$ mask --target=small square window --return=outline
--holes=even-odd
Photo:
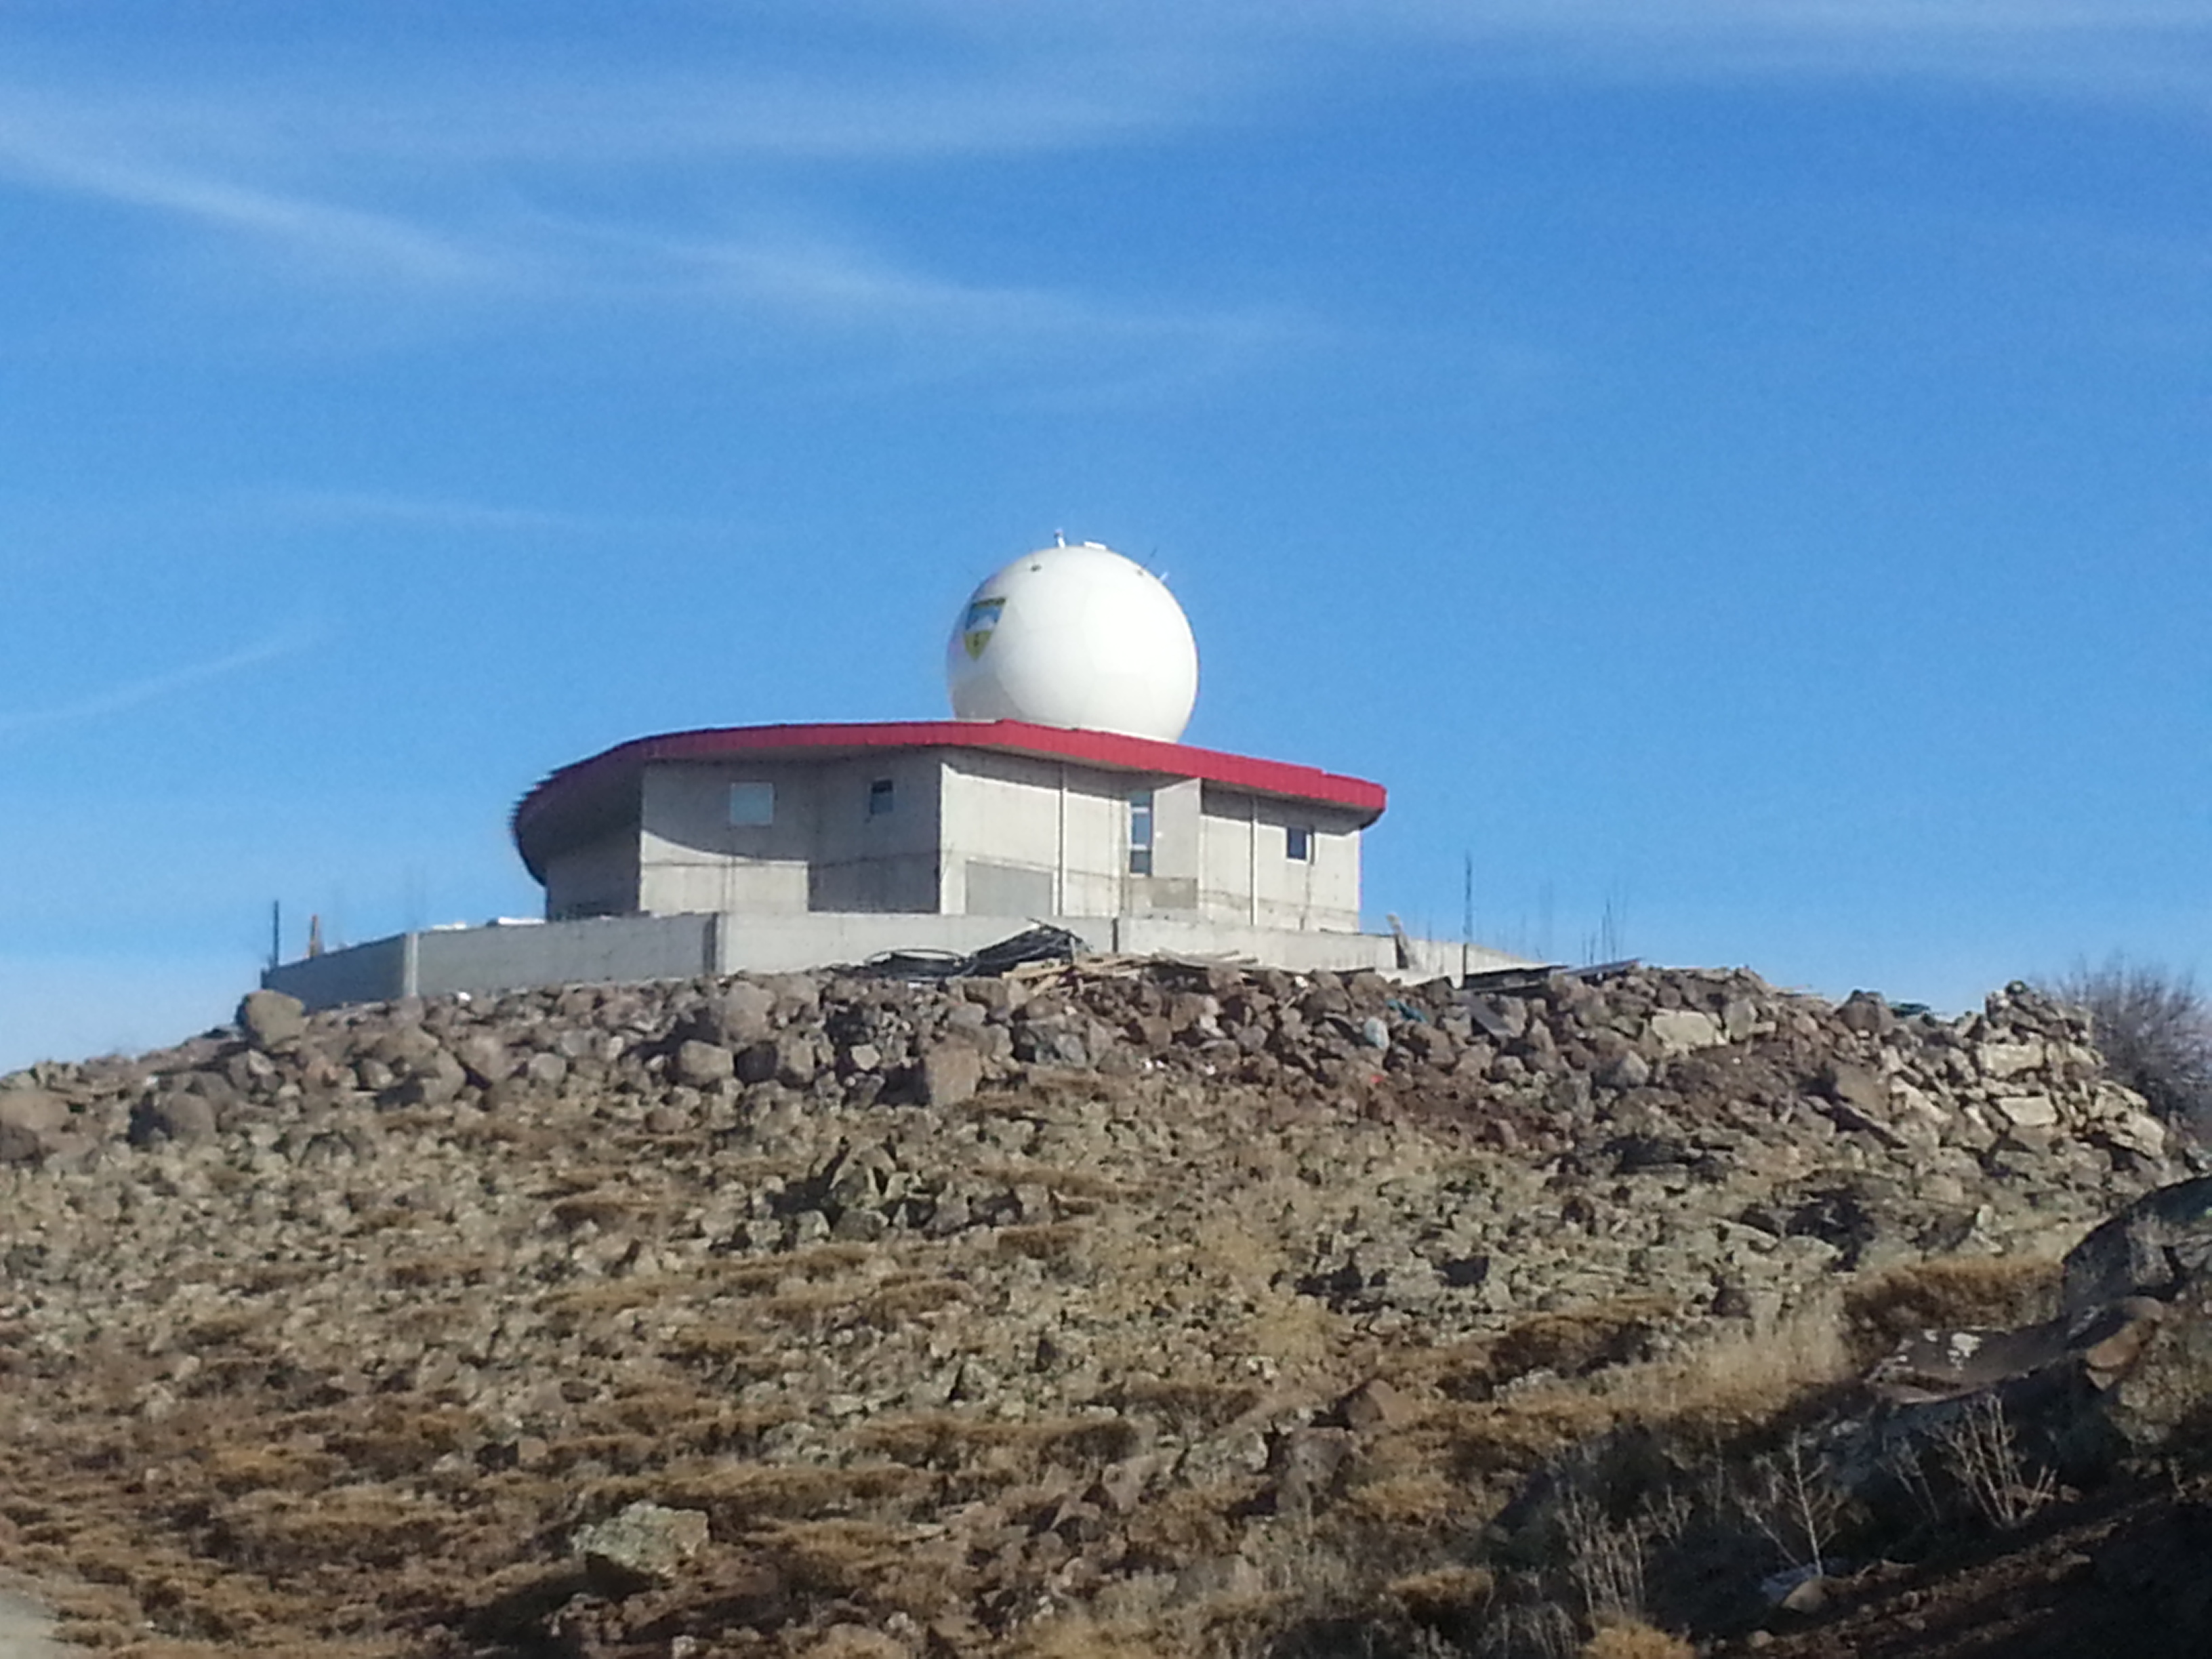
[[[775,785],[770,782],[737,782],[730,786],[728,802],[728,823],[734,827],[755,827],[773,824],[775,811]]]
[[[1310,861],[1312,855],[1312,831],[1309,827],[1291,826],[1285,830],[1285,848],[1287,859],[1293,861]]]
[[[895,801],[895,781],[889,779],[878,779],[871,782],[868,792],[867,815],[871,817],[888,815],[893,811]]]

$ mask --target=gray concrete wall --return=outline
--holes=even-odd
[[[635,825],[611,830],[592,841],[566,850],[547,860],[544,914],[549,921],[629,914],[636,908],[640,875],[640,835]]]
[[[634,906],[649,915],[741,910],[767,914],[803,914],[808,907],[808,871],[817,833],[820,768],[757,762],[729,764],[663,764],[646,767],[641,785],[641,867]],[[775,789],[774,817],[766,826],[730,823],[730,790],[735,783],[766,783]]]
[[[1360,924],[1362,835],[1356,815],[1344,810],[1255,796],[1208,784],[1203,792],[1201,877],[1197,909],[1207,920],[1275,928],[1356,933]],[[1311,859],[1298,861],[1287,857],[1288,833],[1294,827],[1310,831]]]
[[[714,971],[720,919],[711,914],[672,917],[604,917],[568,922],[434,930],[407,933],[281,965],[261,975],[262,985],[297,997],[311,1010],[347,1004],[391,1000],[416,994],[489,994],[538,985],[677,978]]]
[[[410,994],[410,960],[414,936],[403,934],[283,964],[262,974],[262,985],[296,997],[311,1009],[349,1004],[391,1000]]]
[[[981,750],[953,751],[945,756],[942,832],[946,876],[944,909],[950,914],[970,914],[977,908],[966,890],[965,872],[972,860],[1007,870],[1029,870],[1048,877],[1056,913],[1074,915],[1109,915],[1161,903],[1170,890],[1153,889],[1129,873],[1131,794],[1152,782],[1141,775],[1100,770],[1060,762]],[[1175,793],[1180,781],[1163,777],[1155,785],[1155,841],[1158,848],[1160,800]]]
[[[688,977],[714,970],[718,918],[710,914],[689,915],[609,917],[566,923],[433,931],[416,935],[418,994],[486,994],[531,986]]]
[[[703,973],[780,972],[857,963],[898,949],[969,953],[1020,932],[1026,919],[1001,916],[825,913],[782,916],[621,917],[533,926],[506,926],[410,933],[281,966],[263,975],[262,984],[301,998],[311,1008],[462,992],[482,995],[543,985],[685,978]],[[1078,935],[1093,951],[1226,957],[1298,971],[1370,969],[1412,981],[1517,964],[1518,959],[1484,947],[1415,939],[1411,967],[1401,969],[1392,936],[1251,927],[1164,917],[1063,916],[1044,919]]]
[[[937,909],[939,895],[937,828],[942,762],[934,751],[903,751],[823,763],[665,763],[646,769],[638,908],[649,915],[677,915],[704,910],[760,915],[800,915],[811,910],[923,912]],[[769,783],[775,791],[774,819],[765,826],[730,823],[730,789],[736,783]],[[871,788],[879,780],[892,784],[889,812],[870,812]]]

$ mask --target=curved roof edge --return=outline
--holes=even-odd
[[[544,881],[544,858],[571,835],[621,817],[647,765],[657,763],[726,760],[757,756],[793,759],[838,757],[878,750],[963,748],[1070,761],[1103,769],[1198,779],[1256,794],[1334,806],[1358,813],[1362,828],[1380,817],[1388,799],[1382,785],[1306,767],[1112,732],[1046,726],[1021,720],[942,720],[795,724],[703,729],[635,738],[552,772],[525,795],[514,809],[510,824],[520,852],[534,878]]]

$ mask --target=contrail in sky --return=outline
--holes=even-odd
[[[172,695],[301,652],[313,642],[312,634],[296,631],[283,634],[226,655],[123,684],[67,704],[45,709],[11,713],[0,711],[0,738],[94,720],[127,711]]]

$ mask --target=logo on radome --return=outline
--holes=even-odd
[[[967,611],[963,624],[963,640],[964,649],[971,660],[979,659],[999,624],[1006,603],[1002,597],[973,601]]]

